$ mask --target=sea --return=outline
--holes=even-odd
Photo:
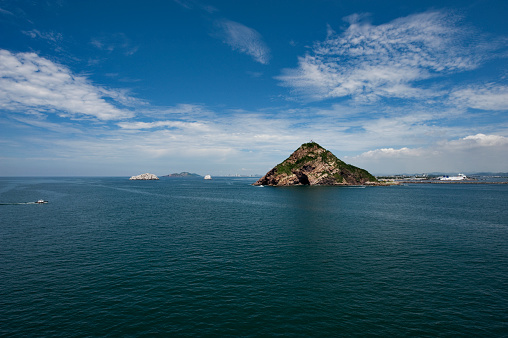
[[[0,178],[0,336],[5,337],[314,337],[380,336],[385,337],[508,337],[508,184],[410,184],[386,187],[327,187],[323,186],[269,187],[252,186],[256,178],[163,178],[158,181],[130,181],[125,177],[98,177]],[[48,204],[34,204],[39,199],[47,200]]]

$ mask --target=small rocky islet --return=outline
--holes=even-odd
[[[367,171],[344,162],[339,159],[329,151],[325,149],[315,142],[311,142],[303,144],[284,161],[276,166],[260,179],[252,185],[259,186],[284,186],[307,185],[348,186],[355,185],[384,185]]]
[[[129,181],[130,180],[159,180],[159,179],[156,175],[148,173],[144,173],[146,174],[142,174],[135,176],[130,177]]]

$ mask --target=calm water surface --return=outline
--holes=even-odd
[[[251,186],[255,179],[218,178],[213,180],[170,178],[157,181],[130,181],[124,178],[0,178],[0,336],[234,336],[508,336],[508,185],[418,185],[357,188],[335,187],[304,187],[276,188]],[[50,200],[47,205],[24,204],[38,199]]]

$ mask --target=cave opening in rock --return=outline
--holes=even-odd
[[[297,173],[297,177],[298,179],[300,184],[305,185],[310,185],[310,182],[307,176],[308,175],[306,175],[302,173],[298,174]]]

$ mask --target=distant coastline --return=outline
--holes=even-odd
[[[420,174],[410,175],[406,174],[388,175],[378,175],[377,179],[384,182],[392,182],[398,184],[408,184],[412,183],[421,184],[508,184],[508,173],[475,173],[466,175],[460,174],[457,176],[451,176],[444,174],[433,173],[431,174]]]
[[[398,181],[393,181],[402,184],[446,184],[478,184],[508,184],[508,181],[478,181],[474,180],[468,181],[451,181],[429,180],[427,181],[423,180],[402,180]]]

